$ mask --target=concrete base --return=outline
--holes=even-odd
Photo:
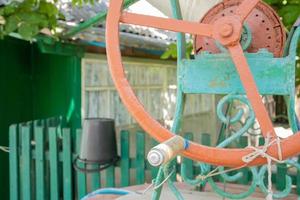
[[[223,200],[223,198],[213,193],[209,192],[203,192],[185,191],[180,191],[183,196],[185,200]],[[152,191],[148,191],[147,193],[143,195],[138,194],[134,194],[123,196],[116,199],[118,200],[151,200]],[[163,191],[160,199],[165,200],[172,200],[176,199],[174,195],[170,190],[166,189],[163,190]],[[244,199],[245,200],[264,200],[264,198],[256,198],[251,197]]]

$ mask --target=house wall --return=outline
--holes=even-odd
[[[32,110],[33,106],[32,101],[32,87],[31,72],[32,72],[30,56],[31,52],[31,46],[26,42],[19,40],[8,38],[4,40],[0,40],[0,89],[1,93],[0,104],[0,146],[8,146],[8,129],[10,124],[31,120],[33,116]],[[8,154],[0,150],[0,173],[1,185],[0,189],[1,199],[9,199],[9,169]]]
[[[147,111],[156,119],[160,121],[163,126],[170,129],[175,112],[177,84],[176,77],[176,62],[156,59],[147,59],[123,57],[123,62],[126,74],[130,83],[138,98],[142,103]],[[82,60],[82,104],[83,118],[97,118],[99,117],[115,119],[117,129],[117,133],[123,129],[133,132],[141,129],[140,127],[132,117],[122,103],[111,79],[106,58],[105,56],[91,54],[87,54]],[[215,108],[215,95],[187,95],[184,112],[182,127],[180,133],[192,132],[195,133],[195,140],[200,142],[200,133],[210,133],[213,140],[213,145],[216,140],[217,131],[219,128],[217,122]],[[149,150],[151,143],[146,141],[146,152]],[[130,142],[135,143],[135,137],[131,136]],[[131,154],[134,155],[135,149],[131,149]]]

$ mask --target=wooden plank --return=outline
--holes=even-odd
[[[249,168],[244,168],[238,171],[243,173],[243,175],[238,181],[239,184],[247,185],[249,181],[250,177],[249,176]],[[237,147],[241,148],[244,148],[248,146],[248,137],[246,136],[241,136],[239,140],[239,146]]]
[[[206,133],[202,133],[201,136],[201,144],[208,146],[211,146],[211,138],[210,134]]]
[[[189,159],[184,157],[183,160],[183,161],[185,165],[187,170],[186,172],[186,176],[190,179],[192,179],[194,176],[193,161],[194,160]],[[193,134],[189,132],[184,134],[184,138],[190,141],[193,141]]]
[[[100,172],[93,172],[95,173],[90,173],[91,177],[91,191],[89,192],[94,191],[100,188],[101,186],[101,182],[100,184],[101,178]],[[95,165],[92,165],[90,169],[98,169],[99,167],[99,165],[97,164],[93,164]]]
[[[44,135],[44,128],[42,127],[34,127],[35,148],[35,154],[36,158],[35,160],[36,186],[36,199],[39,200],[43,200],[46,198],[45,191],[45,181],[46,183],[45,176],[45,170],[44,172],[45,166],[45,158]]]
[[[106,187],[115,187],[115,166],[110,166],[106,171]]]
[[[77,171],[77,198],[80,199],[85,196],[87,192],[86,189],[86,174],[79,171]],[[76,150],[78,156],[80,152],[81,136],[82,132],[81,130],[77,130],[76,133]],[[81,163],[78,162],[77,165],[81,168],[85,168],[85,164]]]
[[[136,184],[144,184],[145,182],[145,133],[141,132],[137,132],[136,135]]]
[[[72,150],[71,139],[71,134],[70,129],[64,129],[62,130],[63,140],[63,182],[63,192],[64,200],[71,200],[73,199],[72,192],[72,155],[71,148]]]
[[[10,200],[18,200],[19,198],[19,172],[18,170],[19,166],[19,162],[18,158],[19,154],[18,149],[18,129],[17,125],[11,125],[9,128],[9,155],[9,161],[10,185]]]
[[[127,131],[123,131],[122,129],[121,134],[121,166],[120,164],[121,170],[121,187],[125,187],[130,185],[130,155],[129,146],[130,142],[129,137],[129,132]]]
[[[298,170],[297,169],[296,180],[296,192],[299,196],[300,194],[300,171]],[[300,163],[300,156],[298,156],[298,163]]]
[[[286,187],[286,179],[285,177],[287,173],[287,165],[284,163],[280,164],[275,165],[277,166],[276,181],[276,189],[280,191],[284,190]]]
[[[50,169],[50,199],[53,200],[58,200],[59,198],[59,188],[58,165],[58,150],[57,141],[56,128],[50,127],[49,130],[49,151]]]
[[[21,138],[22,144],[22,164],[21,172],[22,180],[22,199],[23,199],[27,200],[32,199],[31,188],[31,142],[30,127],[28,126],[22,125],[21,128],[21,134],[22,140]]]
[[[46,148],[46,152],[45,153],[48,157],[47,159],[45,156],[45,167],[44,171],[45,175],[44,181],[45,179],[45,186],[46,190],[45,191],[45,197],[46,195],[47,199],[50,199],[50,167],[49,152],[49,120],[45,119],[40,121],[42,122],[41,123],[44,128],[45,135],[44,138],[44,144],[48,144],[45,148]]]
[[[151,173],[152,179],[155,179],[158,173],[159,169],[159,167],[155,167],[151,166],[150,171],[151,169]],[[156,140],[152,139],[151,140],[152,147],[154,147],[159,144]]]

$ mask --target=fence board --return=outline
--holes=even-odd
[[[130,160],[129,143],[130,145],[129,138],[129,132],[127,131],[121,131],[121,168],[121,187],[125,187],[130,185]]]
[[[284,190],[286,186],[286,179],[285,177],[287,173],[287,165],[283,163],[281,164],[277,164],[276,167],[277,165],[276,181],[277,179],[276,184],[276,189],[280,191]]]
[[[9,148],[10,152],[9,156],[10,174],[10,200],[18,200],[19,196],[19,172],[18,168],[19,164],[18,155],[19,157],[18,146],[18,129],[17,125],[11,125],[9,128]]]
[[[77,171],[77,193],[78,199],[80,199],[85,196],[87,192],[86,189],[86,174],[79,171]],[[76,133],[76,150],[78,156],[80,151],[81,135],[82,134],[81,130],[77,130]],[[76,164],[81,168],[85,168],[85,164],[81,163]]]
[[[151,166],[151,173],[152,179],[155,179],[158,173],[159,169],[159,167],[155,167]],[[152,139],[151,140],[152,147],[154,147],[159,144],[156,140]]]
[[[24,198],[25,199],[30,199],[32,198],[31,189],[31,143],[30,132],[30,128],[31,127],[23,125],[25,126],[21,126],[22,144],[22,169],[21,167],[22,180],[23,184],[22,185],[22,195]]]
[[[243,175],[237,182],[240,184],[247,185],[249,181],[250,177],[249,176],[249,168],[244,168],[238,171],[243,173]],[[241,138],[240,136],[239,143],[239,148],[243,148],[247,147],[248,143],[248,137],[246,136],[242,136]]]
[[[72,194],[72,155],[71,151],[72,147],[71,142],[71,134],[70,129],[64,129],[62,130],[63,142],[63,182],[64,182],[63,187],[63,192],[64,200],[71,200],[73,199]]]
[[[58,154],[57,137],[56,128],[50,127],[49,130],[49,150],[50,168],[50,199],[53,200],[58,200],[59,198],[59,180],[58,173],[59,175],[58,168]]]
[[[136,183],[137,185],[146,183],[145,182],[145,134],[142,132],[137,132],[136,135]]]
[[[183,158],[183,162],[184,162],[187,169],[190,169],[185,172],[187,173],[186,176],[190,179],[192,179],[194,175],[193,164],[193,160],[187,158]],[[190,141],[193,141],[193,134],[191,133],[185,133],[184,138]]]
[[[91,190],[93,191],[99,189],[101,186],[100,180],[101,182],[101,177],[100,172],[93,172],[95,173],[90,173],[91,177]],[[92,166],[91,165],[91,169],[97,169],[100,167],[98,166],[100,165],[96,164]]]
[[[115,166],[110,166],[106,171],[106,187],[115,187]]]
[[[35,162],[36,172],[35,170],[36,176],[36,199],[38,200],[42,200],[46,199],[45,192],[45,174],[44,170],[45,164],[45,157],[44,138],[44,128],[42,127],[34,127],[35,148],[35,153],[36,158]]]
[[[300,171],[298,170],[297,169],[296,180],[296,191],[299,196],[300,194]],[[298,163],[300,163],[300,156],[298,156]]]

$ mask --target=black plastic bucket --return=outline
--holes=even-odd
[[[115,124],[113,119],[99,118],[86,118],[83,123],[83,130],[82,134],[80,152],[79,156],[75,159],[74,167],[79,170],[85,172],[91,172],[100,171],[110,166],[115,164],[118,160],[116,139]],[[77,162],[81,162],[87,165],[84,169],[77,166]],[[95,165],[96,163],[99,167],[98,168],[88,169],[88,165]]]

